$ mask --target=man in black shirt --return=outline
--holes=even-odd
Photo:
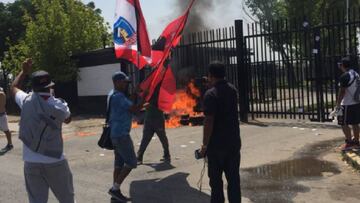
[[[205,116],[203,138],[203,144],[200,151],[200,155],[206,155],[208,159],[208,175],[210,179],[211,195],[211,203],[222,203],[225,201],[223,187],[222,175],[224,172],[228,183],[228,197],[230,203],[237,203],[241,202],[240,176],[239,172],[240,168],[240,152],[241,144],[239,123],[238,110],[238,100],[236,88],[225,80],[225,65],[219,62],[214,62],[209,65],[209,81],[213,87],[206,92],[204,98],[204,110]]]

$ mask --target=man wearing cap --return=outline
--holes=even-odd
[[[2,149],[0,150],[0,154],[3,154],[13,149],[12,139],[11,137],[11,133],[9,130],[7,117],[6,110],[6,95],[3,90],[4,89],[0,88],[0,130],[4,132],[6,136],[8,144]]]
[[[14,97],[16,102],[21,109],[21,115],[19,137],[23,144],[23,149],[24,171],[26,187],[30,203],[46,203],[48,200],[49,187],[60,203],[74,203],[74,192],[72,175],[67,161],[64,156],[63,150],[62,129],[62,123],[71,123],[71,115],[67,103],[51,95],[51,89],[54,85],[48,73],[44,71],[37,71],[31,74],[31,84],[33,92],[28,94],[20,89],[24,80],[31,72],[32,66],[32,59],[27,59],[22,66],[22,70],[15,79],[11,87],[11,91]]]
[[[123,202],[129,201],[129,198],[124,196],[121,191],[120,187],[124,180],[129,174],[131,170],[137,167],[137,161],[135,152],[133,142],[130,136],[130,133],[132,121],[132,114],[138,112],[142,108],[142,104],[136,105],[126,96],[128,90],[129,84],[131,81],[127,75],[120,71],[114,74],[112,78],[113,81],[114,89],[110,92],[108,100],[108,108],[110,108],[110,117],[109,122],[111,131],[110,135],[114,148],[115,160],[114,165],[113,182],[113,186],[108,192],[112,197],[113,200],[117,200]]]
[[[351,62],[349,57],[344,57],[338,64],[339,68],[343,73],[340,78],[339,83],[340,88],[337,100],[337,109],[342,109],[343,113],[342,116],[338,116],[338,124],[342,126],[342,129],[345,136],[345,143],[341,149],[346,150],[355,147],[359,147],[359,135],[360,113],[360,103],[354,100],[354,96],[356,89],[356,81],[359,77],[359,74],[351,68]],[[352,138],[351,129],[349,126],[351,124],[353,132],[353,136]]]

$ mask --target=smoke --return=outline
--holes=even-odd
[[[190,14],[185,31],[186,33],[190,33],[202,31],[207,30],[212,27],[211,25],[212,17],[213,17],[212,13],[214,12],[217,5],[220,5],[221,0],[196,0],[190,13]],[[182,14],[186,9],[188,6],[190,2],[190,0],[176,0],[175,6],[178,14]]]

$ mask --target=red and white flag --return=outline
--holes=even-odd
[[[140,69],[147,65],[151,59],[151,46],[146,27],[146,23],[141,9],[139,0],[116,0],[116,7],[114,29],[114,42],[116,57],[121,58],[127,60],[135,65]]]
[[[155,94],[157,96],[158,106],[159,109],[165,112],[169,112],[170,111],[175,98],[176,90],[176,81],[172,71],[169,65],[169,57],[173,48],[175,48],[179,43],[181,39],[183,31],[185,27],[191,9],[195,1],[196,0],[192,0],[189,6],[186,10],[181,16],[169,23],[162,33],[157,41],[153,46],[152,51],[152,61],[151,66],[155,68],[151,74],[140,84],[140,89],[147,93],[145,100],[148,101],[154,96],[154,92],[159,91],[159,94]],[[158,88],[160,84],[160,90]]]

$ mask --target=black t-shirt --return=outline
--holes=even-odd
[[[210,153],[214,151],[221,150],[240,150],[241,146],[240,131],[239,123],[238,104],[237,91],[235,87],[226,81],[224,80],[218,82],[214,87],[210,89],[205,93],[204,100],[204,111],[205,115],[210,115],[214,116],[214,123],[213,132],[211,136],[207,151]]]

